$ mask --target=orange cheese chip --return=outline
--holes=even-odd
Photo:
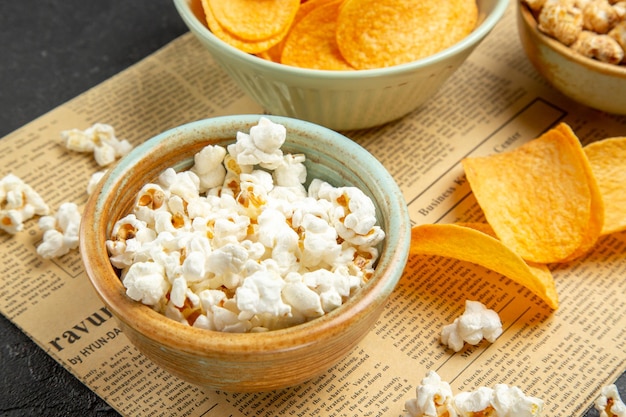
[[[585,253],[595,245],[603,226],[604,212],[602,197],[588,160],[577,137],[567,125],[562,123],[541,136],[509,152],[482,157],[465,158],[462,162],[470,186],[488,221],[498,237],[506,246],[528,261],[540,263],[564,262],[575,258]]]
[[[614,137],[591,143],[584,148],[604,201],[604,213],[605,217],[602,234],[606,234],[626,230],[626,137]]]
[[[315,7],[311,8],[295,22],[285,41],[281,57],[281,63],[288,65],[312,69],[335,70],[351,70],[355,69],[344,59],[337,46],[336,35],[337,20],[340,6],[344,0],[314,1]]]
[[[337,41],[340,52],[350,64],[358,69],[381,68],[410,62],[436,53],[458,42],[473,30],[477,22],[478,12],[475,0],[452,0],[443,2],[438,0],[346,0],[341,9],[337,25]]]
[[[261,39],[247,39],[241,38],[235,35],[222,26],[221,22],[217,20],[210,3],[211,0],[202,0],[203,9],[207,25],[213,34],[228,44],[246,53],[258,54],[268,50],[280,42],[289,30],[290,25],[283,27],[282,31],[272,36]]]
[[[300,0],[208,0],[207,5],[211,10],[213,16],[222,28],[236,38],[247,41],[256,42],[272,38],[285,33],[291,24],[300,5]]]
[[[257,55],[262,58],[279,63],[281,62],[282,53],[286,41],[292,28],[298,24],[298,22],[312,10],[321,5],[331,2],[338,1],[336,0],[308,0],[301,3],[293,20],[290,30],[279,43],[268,50]]]
[[[545,265],[528,263],[498,240],[488,234],[489,225],[470,225],[471,227],[454,224],[427,224],[413,227],[410,250],[411,255],[433,255],[447,257],[473,263],[492,270],[503,275],[526,288],[539,297],[552,309],[557,309],[559,304],[557,292],[552,274]]]

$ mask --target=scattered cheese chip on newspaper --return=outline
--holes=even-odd
[[[584,150],[590,163],[591,167],[604,201],[604,223],[602,231],[602,235],[626,230],[626,137],[615,137],[598,141],[585,146]]]
[[[526,260],[538,263],[549,263],[569,261],[584,254],[594,246],[602,230],[604,218],[604,207],[601,194],[589,162],[578,139],[568,125],[562,123],[541,136],[509,152],[482,157],[467,158],[462,161],[469,184],[489,223],[500,240],[509,248]]]
[[[528,289],[543,300],[553,309],[558,309],[558,296],[552,274],[545,265],[529,263],[524,261],[519,255],[507,247],[499,240],[489,235],[489,225],[473,224],[426,224],[413,227],[410,251],[412,255],[433,255],[447,257],[469,262],[485,267],[501,274]]]

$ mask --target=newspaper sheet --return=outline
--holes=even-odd
[[[145,359],[128,341],[89,285],[77,251],[53,260],[43,260],[35,253],[42,236],[35,220],[29,220],[17,235],[1,234],[0,312],[22,329],[35,342],[123,415],[160,416],[235,416],[272,415],[399,416],[427,371],[434,370],[458,392],[501,383],[516,385],[527,394],[544,399],[546,416],[583,415],[603,385],[611,383],[626,369],[626,305],[622,300],[626,287],[626,233],[607,235],[586,257],[553,269],[562,306],[554,313],[521,286],[484,268],[446,258],[413,256],[382,317],[369,334],[343,361],[316,379],[296,387],[275,392],[243,394],[207,391],[175,378]],[[498,26],[428,104],[399,121],[365,131],[343,132],[373,153],[393,175],[404,192],[413,224],[442,223],[482,219],[482,213],[465,182],[460,159],[508,150],[534,138],[558,122],[567,122],[585,143],[626,133],[626,118],[607,115],[575,104],[550,89],[533,70],[519,44],[512,7]],[[91,175],[100,169],[91,156],[67,151],[59,140],[62,129],[85,128],[96,122],[113,124],[118,136],[137,144],[166,129],[201,118],[236,113],[260,113],[264,110],[244,95],[190,33],[186,34],[132,67],[8,135],[0,141],[1,176],[13,172],[39,192],[53,209],[68,200],[83,205],[87,199],[86,186]],[[500,314],[505,332],[493,344],[482,343],[454,353],[439,342],[440,329],[462,313],[466,299],[479,300]]]

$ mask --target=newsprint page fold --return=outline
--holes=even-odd
[[[1,234],[0,311],[55,359],[123,415],[166,416],[399,416],[427,371],[434,370],[458,392],[503,383],[519,386],[525,393],[545,400],[545,416],[581,416],[604,386],[613,382],[626,368],[626,233],[607,234],[586,257],[552,268],[560,298],[560,308],[553,312],[523,287],[482,267],[446,258],[413,256],[381,319],[361,343],[342,362],[313,380],[292,388],[274,392],[239,394],[207,391],[184,382],[155,366],[132,346],[89,285],[77,251],[46,261],[35,252],[43,236],[34,218],[17,235]],[[626,118],[608,115],[574,104],[544,84],[525,56],[517,38],[515,15],[511,6],[502,21],[429,103],[399,121],[364,131],[342,132],[372,152],[388,169],[404,191],[413,224],[482,220],[482,213],[470,191],[460,163],[461,158],[507,151],[527,142],[561,121],[569,124],[584,144],[608,137],[626,135]],[[53,211],[67,201],[83,206],[87,199],[86,187],[91,175],[100,169],[91,155],[67,151],[60,139],[60,131],[73,128],[84,129],[99,121],[115,127],[117,135],[136,145],[162,131],[200,118],[237,113],[263,113],[263,109],[246,97],[189,32],[126,70],[0,140],[1,176],[14,173],[40,193]],[[500,314],[504,332],[495,342],[469,346],[456,353],[439,343],[441,328],[462,314],[467,298],[480,301]]]

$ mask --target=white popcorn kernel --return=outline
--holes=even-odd
[[[44,216],[49,214],[49,208],[40,195],[31,187],[18,177],[12,174],[8,174],[0,180],[0,228],[6,232],[11,234],[15,234],[23,230],[24,223],[35,215]]]
[[[213,321],[215,328],[219,331],[233,333],[240,333],[248,331],[252,327],[249,321],[240,319],[237,313],[227,308],[216,306],[212,312]]]
[[[176,174],[171,183],[169,183],[169,191],[173,194],[179,196],[186,201],[190,201],[199,197],[200,180],[196,174],[191,171],[184,171]]]
[[[203,251],[194,251],[187,254],[182,266],[183,275],[187,282],[196,282],[201,280],[205,278],[206,272],[206,259],[207,257]]]
[[[271,249],[271,258],[276,261],[282,271],[286,272],[297,263],[296,252],[298,249],[298,243],[299,239],[298,235],[288,224],[284,215],[278,211],[270,209],[265,209],[257,219],[259,227],[258,233],[260,242],[266,247]]]
[[[350,282],[348,278],[338,273],[335,273],[325,269],[320,269],[304,273],[303,280],[307,286],[311,288],[320,295],[322,306],[325,312],[329,312],[340,306],[343,302],[344,297],[350,296]]]
[[[226,149],[220,146],[212,145],[208,145],[194,156],[194,166],[190,169],[199,177],[200,183],[200,191],[205,192],[209,189],[222,185],[224,181],[226,173],[226,170],[223,164],[223,161],[226,154]]]
[[[155,262],[138,262],[131,265],[123,277],[123,283],[126,289],[126,294],[132,299],[136,301],[140,301],[144,304],[152,306],[158,304],[166,294],[169,288],[169,284],[165,277],[165,271],[163,266]]]
[[[37,248],[37,252],[42,258],[47,259],[63,256],[73,249],[78,248],[81,215],[76,204],[67,202],[61,205],[54,216],[43,216],[38,223],[40,228],[44,231],[42,243]]]
[[[220,290],[203,290],[198,294],[201,306],[204,311],[212,311],[213,307],[220,306],[222,305],[226,298],[226,294]]]
[[[594,406],[599,413],[599,417],[626,417],[626,406],[622,400],[615,384],[611,384],[603,387],[602,388],[599,396],[594,403]]]
[[[103,171],[94,172],[96,173],[92,174],[88,182],[86,189],[87,194],[90,195],[92,194],[95,188],[100,181],[104,176],[106,174],[106,170],[101,170]]]
[[[406,412],[404,417],[421,417],[425,416],[434,417],[446,415],[450,417],[456,417],[456,412],[452,404],[453,396],[450,385],[446,382],[441,380],[440,376],[434,371],[429,371],[416,390],[416,397],[406,401],[405,406]]]
[[[113,163],[116,159],[116,155],[115,148],[105,143],[104,143],[99,146],[96,146],[94,150],[94,158],[96,162],[99,166],[107,166]]]
[[[286,283],[282,291],[282,295],[285,302],[298,312],[309,318],[318,317],[324,314],[324,311],[321,304],[320,296],[303,282],[300,274],[294,273],[290,273],[285,279]]]
[[[116,137],[114,129],[111,125],[100,123],[96,123],[83,131],[76,129],[63,130],[60,135],[67,149],[78,152],[93,152],[97,164],[101,166],[107,166],[114,162],[119,158],[127,154],[134,147],[126,140],[121,140]]]
[[[0,227],[6,232],[10,234],[15,234],[23,230],[23,223],[25,220],[22,211],[14,210],[2,210],[0,213]]]
[[[328,199],[335,206],[331,213],[331,220],[333,225],[337,230],[339,236],[345,240],[359,246],[374,246],[384,239],[384,233],[380,227],[376,225],[376,216],[375,207],[371,200],[359,189],[355,187],[344,187],[336,188],[322,182],[317,192],[320,198]]]
[[[342,247],[337,241],[337,231],[326,220],[308,213],[302,218],[301,224],[304,236],[303,244],[302,263],[305,267],[316,267],[323,262],[328,265],[333,265],[342,252]]]
[[[78,152],[93,152],[95,148],[95,144],[91,137],[84,131],[75,128],[61,131],[61,137],[67,149]]]
[[[306,159],[304,154],[293,155],[292,153],[287,155],[284,155],[282,163],[273,171],[274,181],[277,186],[304,188],[302,184],[306,183],[307,171],[304,162]]]
[[[429,371],[416,390],[417,397],[406,401],[405,405],[406,413],[404,417],[435,417],[439,416],[458,417],[492,416],[499,417],[539,417],[543,409],[543,400],[534,397],[526,396],[519,388],[502,384],[496,384],[494,388],[482,387],[470,392],[463,392],[453,395],[449,384],[445,382],[433,371]]]
[[[494,409],[491,403],[491,399],[493,394],[493,389],[486,387],[480,387],[476,390],[471,392],[461,392],[454,396],[453,403],[460,417],[474,417],[479,411],[483,415],[494,415]]]
[[[185,302],[187,289],[187,283],[184,277],[178,277],[173,280],[172,285],[170,292],[170,300],[173,304],[175,306],[179,308],[183,307]]]
[[[465,312],[460,317],[456,318],[452,324],[446,325],[442,328],[441,338],[441,342],[457,352],[463,348],[465,342],[474,345],[478,344],[483,338],[492,343],[502,334],[502,325],[498,314],[494,311],[486,308],[482,303],[475,301],[467,300]]]
[[[216,330],[211,319],[209,319],[207,315],[203,314],[202,314],[197,317],[192,326],[196,328],[198,328],[208,330]]]
[[[280,148],[286,139],[286,130],[284,126],[271,122],[269,119],[262,117],[257,125],[252,127],[249,134],[237,132],[237,142],[228,146],[228,151],[236,160],[239,165],[259,165],[264,168],[273,169],[280,165],[282,161],[283,154]]]
[[[258,271],[247,277],[243,281],[242,285],[237,288],[236,293],[237,306],[241,312],[238,319],[244,320],[248,320],[256,314],[268,314],[279,317],[284,315],[288,315],[291,311],[291,307],[283,302],[281,295],[282,289],[285,284],[279,275],[271,271]]]
[[[250,218],[245,216],[235,215],[226,218],[221,217],[214,219],[212,231],[213,235],[212,242],[215,247],[219,247],[234,243],[237,243],[244,239],[247,235],[248,228],[250,224]]]
[[[543,407],[543,401],[534,397],[527,396],[517,387],[504,384],[496,384],[493,390],[491,403],[496,412],[496,415],[500,417],[535,417],[541,414]]]

